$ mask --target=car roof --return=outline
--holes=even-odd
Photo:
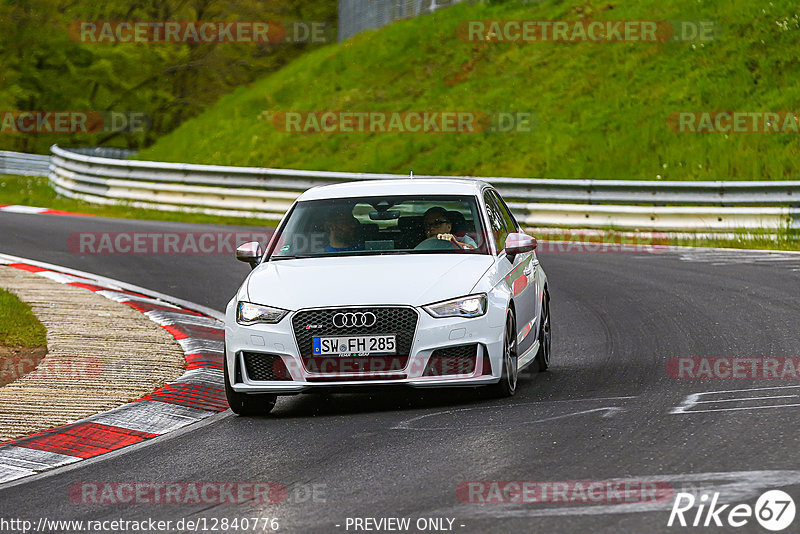
[[[381,179],[350,182],[314,187],[301,194],[296,200],[300,201],[363,196],[402,195],[418,195],[422,194],[437,195],[478,195],[488,184],[480,180],[465,178],[439,178],[433,179],[422,178],[418,179]]]

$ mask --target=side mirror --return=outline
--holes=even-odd
[[[538,245],[536,238],[520,232],[518,233],[509,233],[505,242],[505,250],[507,254],[511,256],[523,253],[526,253],[534,251]]]
[[[260,262],[263,255],[263,251],[260,244],[254,241],[240,245],[236,250],[236,259],[250,264],[251,268],[255,268]]]

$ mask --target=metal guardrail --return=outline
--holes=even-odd
[[[70,148],[69,151],[79,154],[115,159],[126,159],[136,154],[135,150],[110,147],[83,147],[81,148]]]
[[[498,188],[519,220],[525,225],[670,231],[721,231],[760,229],[800,228],[800,181],[768,182],[705,182],[525,179],[491,177],[482,179]],[[49,179],[59,194],[102,204],[123,203],[138,207],[226,216],[243,216],[274,220],[282,216],[297,196],[310,187],[346,181],[378,179],[404,179],[407,175],[354,173],[205,165],[124,160],[97,157],[66,150],[53,145]],[[435,176],[414,176],[418,178],[431,178]]]
[[[50,156],[45,155],[41,155],[4,151],[0,151],[0,175],[17,175],[40,176],[47,176],[49,171]]]

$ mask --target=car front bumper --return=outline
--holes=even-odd
[[[499,382],[502,362],[505,308],[489,306],[486,314],[477,318],[434,318],[420,308],[414,308],[418,318],[408,355],[350,358],[346,357],[301,355],[292,320],[299,311],[290,313],[277,324],[238,325],[235,318],[236,302],[231,302],[226,313],[225,346],[229,382],[237,393],[255,393],[293,394],[315,389],[350,388],[368,386],[451,387],[480,386]],[[282,370],[281,380],[257,379],[248,373],[249,367],[245,362],[245,355],[271,358]],[[434,351],[457,348],[475,350],[473,365],[449,365],[439,356],[448,353]],[[357,360],[358,364],[348,365]]]

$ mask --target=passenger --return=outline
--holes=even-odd
[[[361,238],[360,232],[361,226],[359,222],[352,214],[349,210],[333,211],[326,219],[324,226],[329,238],[329,244],[324,248],[325,252],[344,252],[364,250],[364,244]]]
[[[426,238],[430,239],[435,237],[439,239],[452,241],[464,249],[473,249],[477,248],[476,242],[470,237],[465,235],[458,240],[452,233],[453,226],[448,213],[444,208],[438,207],[432,207],[425,212],[424,219],[424,225],[426,233]]]

